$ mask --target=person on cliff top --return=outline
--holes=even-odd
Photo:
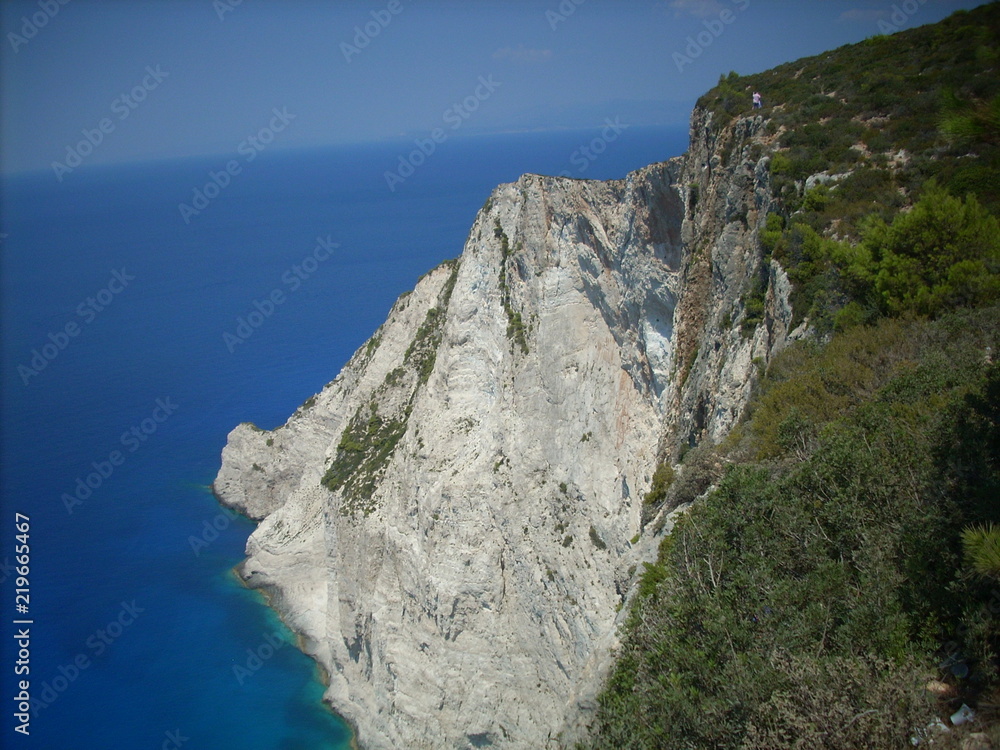
[[[762,100],[760,92],[754,92],[752,96],[753,102],[753,109],[760,109],[762,106]]]

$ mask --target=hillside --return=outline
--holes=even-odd
[[[904,748],[933,741],[933,747],[1000,748],[998,673],[1000,554],[1000,366],[993,360],[1000,338],[1000,230],[998,226],[1000,5],[995,3],[930,26],[871,40],[745,78],[731,74],[701,99],[707,133],[731,160],[747,156],[724,145],[749,122],[762,117],[766,143],[750,145],[767,164],[772,207],[760,235],[762,255],[788,272],[793,327],[804,323],[810,332],[769,362],[740,424],[720,441],[705,440],[667,455],[646,498],[647,533],[659,540],[658,559],[645,567],[588,743],[593,748]],[[743,296],[746,314],[732,319],[749,334],[768,322],[762,305],[775,293],[775,274],[763,272]],[[949,718],[964,705],[974,709],[975,722],[952,726]],[[762,112],[747,111],[754,89],[765,95]],[[928,729],[937,716],[944,729]]]
[[[820,242],[816,235],[848,240],[853,246],[873,232],[878,220],[887,222],[919,201],[931,180],[955,197],[972,194],[991,214],[1000,214],[1000,50],[1000,5],[994,3],[975,10],[956,13],[940,23],[871,39],[817,56],[792,62],[759,74],[741,77],[731,73],[699,100],[699,105],[712,113],[712,129],[721,136],[734,117],[756,115],[766,117],[765,132],[771,136],[771,190],[782,206],[769,221],[764,250],[782,264],[796,287],[793,303],[796,324],[809,315],[821,329],[829,330],[842,306],[855,301],[846,314],[851,321],[875,319],[881,302],[856,283],[859,269],[833,247]],[[748,112],[751,92],[761,91],[765,106],[758,112]]]

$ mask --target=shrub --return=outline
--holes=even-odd
[[[876,266],[874,285],[884,310],[892,314],[914,313],[933,316],[955,307],[987,304],[1000,298],[1000,224],[984,210],[973,195],[961,200],[952,196],[932,182],[925,188],[924,195],[911,212],[898,215],[890,226],[876,219],[867,229],[864,240]]]
[[[747,734],[741,750],[766,750],[797,747],[830,750],[852,750],[865,747],[905,750],[912,747],[910,736],[914,734],[914,728],[926,725],[934,707],[924,686],[928,675],[914,663],[897,664],[877,657],[843,657],[820,659],[807,655],[792,656],[778,651],[771,659],[788,686],[774,692],[755,712],[749,722]]]
[[[607,545],[601,537],[593,525],[591,525],[589,531],[590,538],[595,547],[601,550],[607,550]]]
[[[962,533],[962,541],[967,563],[980,575],[1000,579],[1000,530],[994,524],[969,526]]]
[[[660,504],[666,496],[667,491],[673,483],[676,475],[672,466],[666,462],[661,462],[658,466],[653,475],[650,489],[646,494],[644,500],[646,504],[656,505]]]

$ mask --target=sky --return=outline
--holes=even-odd
[[[686,124],[695,100],[731,69],[744,75],[882,33],[935,22],[955,11],[985,4],[981,0],[366,0],[0,0],[0,170],[7,173],[51,169],[76,157],[97,164],[232,153],[262,147],[281,149],[434,137],[435,132],[471,134],[601,127],[609,119],[630,125]]]

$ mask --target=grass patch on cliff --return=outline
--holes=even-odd
[[[367,515],[378,507],[373,499],[396,447],[406,432],[414,400],[420,388],[428,381],[435,365],[437,352],[442,340],[447,311],[457,278],[460,262],[453,260],[442,264],[450,269],[450,274],[438,294],[436,304],[429,309],[405,352],[402,365],[389,371],[367,405],[359,407],[344,429],[334,457],[321,480],[321,484],[331,491],[342,491],[341,513],[347,515],[360,511]],[[396,404],[390,413],[380,414],[379,404]]]
[[[502,305],[508,320],[507,330],[506,334],[509,340],[520,349],[523,354],[528,354],[529,350],[526,337],[527,331],[520,312],[512,308],[510,290],[507,277],[507,262],[511,254],[508,237],[502,228],[499,219],[495,219],[494,234],[501,242],[501,256],[499,278]]]
[[[404,412],[404,419],[385,418],[379,415],[377,405],[374,401],[359,408],[344,431],[338,446],[336,459],[332,462],[322,479],[322,484],[332,491],[343,489],[344,503],[340,509],[343,514],[360,511],[367,515],[375,509],[373,497],[395,447],[406,431],[409,411]]]

